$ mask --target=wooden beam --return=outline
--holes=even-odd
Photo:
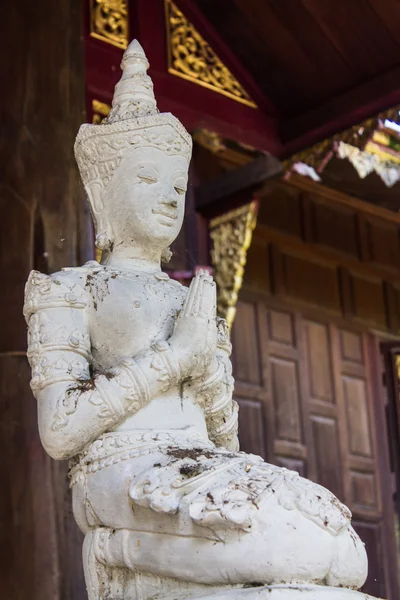
[[[244,166],[236,170],[228,172],[217,179],[205,183],[197,187],[196,192],[196,209],[201,212],[205,210],[215,209],[219,203],[228,198],[239,194],[247,190],[251,196],[251,194],[257,186],[261,186],[265,181],[279,175],[283,172],[283,168],[282,164],[278,159],[271,155],[267,154],[256,159]]]
[[[324,139],[338,132],[342,131],[399,103],[400,99],[400,66],[377,77],[334,98],[312,110],[303,113],[283,123],[281,131],[284,144],[284,153],[279,157],[287,157]]]
[[[349,195],[345,193],[300,175],[292,174],[289,179],[285,182],[288,185],[307,192],[325,197],[348,208],[354,209],[370,216],[385,220],[400,225],[400,213],[389,210],[383,207]]]

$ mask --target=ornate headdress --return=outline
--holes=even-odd
[[[192,147],[192,139],[179,120],[169,113],[159,113],[154,96],[153,85],[147,71],[149,64],[142,48],[137,40],[133,40],[124,53],[121,65],[123,72],[121,79],[116,85],[110,114],[101,125],[83,124],[78,133],[75,144],[75,155],[84,185],[97,183],[101,191],[106,187],[125,153],[131,149],[138,147],[154,147],[162,150],[168,154],[177,154],[185,156],[190,160]]]

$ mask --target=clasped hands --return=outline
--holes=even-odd
[[[196,379],[204,377],[216,364],[217,336],[216,311],[216,285],[211,276],[204,270],[200,270],[193,279],[190,286],[182,308],[176,320],[173,333],[168,341],[172,351],[178,362],[183,380],[188,379]]]

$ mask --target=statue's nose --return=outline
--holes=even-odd
[[[167,206],[175,208],[177,207],[177,201],[176,199],[164,197],[163,199],[162,197],[161,203]]]

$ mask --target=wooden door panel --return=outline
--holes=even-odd
[[[367,547],[370,563],[370,572],[364,592],[396,600],[396,577],[391,575],[393,564],[393,541],[388,533],[393,524],[383,510],[383,476],[377,465],[382,465],[381,449],[375,440],[377,423],[372,415],[376,408],[372,402],[371,384],[373,373],[369,345],[370,335],[360,330],[335,326],[328,317],[311,317],[290,309],[288,305],[270,306],[264,301],[240,302],[234,328],[235,355],[234,374],[238,380],[236,391],[240,405],[240,436],[242,449],[264,456],[270,462],[296,471],[313,479],[329,489],[352,510],[356,528]],[[301,286],[301,273],[296,283]]]
[[[293,347],[295,346],[295,336],[293,319],[293,315],[289,313],[271,310],[268,314],[269,334],[271,340],[279,343]]]
[[[262,403],[258,401],[235,398],[239,405],[239,429],[240,449],[245,452],[255,454],[266,458],[266,451],[264,427],[264,420]]]
[[[340,343],[341,359],[344,361],[348,361],[353,362],[359,364],[364,364],[364,357],[362,340],[362,336],[358,333],[350,331],[341,330],[339,333],[340,337]]]
[[[359,512],[370,511],[376,512],[378,508],[378,501],[375,474],[352,470],[350,471],[351,493],[351,497],[353,508]]]
[[[262,381],[260,365],[260,356],[258,340],[259,333],[257,323],[256,304],[248,302],[239,302],[237,306],[237,311],[232,333],[232,339],[234,351],[232,359],[235,377],[240,381],[253,384],[258,386],[262,385]]]
[[[303,477],[307,477],[307,466],[305,461],[303,460],[285,457],[278,457],[276,461],[277,465],[297,472]]]
[[[315,415],[311,417],[314,445],[314,450],[316,458],[317,477],[318,483],[329,489],[339,498],[343,498],[342,472],[338,441],[337,423],[335,419],[328,418]]]
[[[309,370],[310,390],[312,398],[320,401],[334,403],[334,397],[332,377],[329,334],[327,324],[306,321],[305,324]]]
[[[365,380],[353,377],[343,376],[342,378],[344,401],[346,406],[349,444],[350,451],[352,454],[370,457],[372,456],[372,449],[371,436],[369,422],[367,392]]]
[[[353,520],[353,526],[365,544],[369,560],[368,563],[369,567],[367,580],[363,590],[368,591],[368,593],[379,598],[387,598],[387,592],[385,566],[385,559],[383,549],[382,531],[379,523],[370,523]],[[389,600],[397,600],[397,597],[393,596]]]
[[[296,361],[283,359],[275,357],[271,357],[271,372],[272,394],[275,411],[275,434],[277,438],[301,443],[302,439],[299,405],[299,386],[297,365]]]

